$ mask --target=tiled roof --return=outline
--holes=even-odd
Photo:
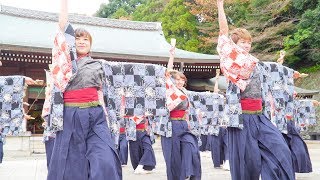
[[[142,22],[134,21],[122,20],[105,18],[93,17],[84,15],[76,14],[70,14],[69,19],[70,22],[73,23],[89,25],[106,27],[121,28],[125,29],[146,30],[157,30],[155,31],[161,30],[161,23],[157,22]],[[36,19],[43,20],[47,20],[57,22],[58,20],[58,15],[57,13],[53,13],[33,10],[28,9],[24,9],[7,6],[1,5],[1,14],[5,14],[15,16]]]
[[[92,51],[93,55],[97,57],[117,59],[162,61],[163,62],[167,61],[169,56],[169,50],[172,46],[165,39],[160,22],[141,22],[92,17],[81,15],[70,15],[69,19],[71,23],[75,28],[79,27],[83,27],[89,31],[93,38]],[[58,14],[46,12],[31,10],[5,6],[0,6],[0,25],[1,29],[0,38],[0,47],[6,47],[6,50],[19,51],[33,51],[46,53],[50,53],[53,44],[53,40],[58,28]],[[175,62],[196,63],[201,63],[210,64],[219,63],[219,56],[192,52],[180,49],[176,49],[175,58]]]

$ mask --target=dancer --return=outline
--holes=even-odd
[[[172,124],[172,137],[161,136],[161,142],[164,158],[166,163],[166,167],[167,177],[168,180],[201,179],[201,168],[200,155],[198,146],[198,142],[196,136],[191,133],[188,127],[187,118],[188,114],[187,112],[189,105],[188,99],[184,92],[184,87],[186,83],[186,78],[184,74],[176,70],[172,70],[173,66],[173,62],[175,50],[175,40],[172,41],[172,47],[170,51],[170,57],[168,63],[167,70],[168,74],[168,78],[171,78],[177,88],[176,91],[180,91],[182,102],[177,105],[170,113],[170,120]]]
[[[0,119],[0,164],[2,163],[4,155],[4,151],[3,147],[5,143],[5,139],[8,134],[15,136],[20,135],[18,134],[26,130],[24,128],[27,120],[34,119],[34,118],[27,114],[25,112],[23,105],[30,105],[22,100],[23,99],[27,85],[34,85],[36,82],[32,78],[24,76],[14,75],[16,76],[0,76],[0,82],[1,80],[0,88],[1,90],[0,95],[2,98],[0,109],[2,113],[2,117]]]
[[[136,129],[136,139],[135,141],[131,140],[129,140],[129,146],[130,158],[132,166],[135,170],[134,173],[137,174],[145,174],[152,173],[155,168],[156,164],[156,161],[155,156],[150,137],[147,132],[146,128],[147,124],[147,119],[143,117],[142,116],[142,120],[138,120],[141,122],[137,122]]]
[[[287,123],[286,124],[287,128],[287,132],[285,133],[283,132],[282,134],[286,141],[291,151],[291,153],[293,161],[293,167],[295,172],[298,173],[308,173],[312,172],[312,166],[310,156],[308,150],[308,148],[306,144],[300,135],[297,129],[293,118],[296,114],[292,114],[294,115],[282,117],[287,119]],[[280,56],[278,60],[277,61],[280,67],[281,67],[284,61],[285,53],[285,51],[280,51]],[[292,71],[292,70],[284,66],[281,68],[289,69],[286,71]],[[293,98],[293,93],[292,96]]]
[[[2,162],[4,153],[3,152],[3,145],[4,143],[3,142],[5,137],[3,136],[2,135],[2,131],[1,133],[2,129],[0,127],[0,165]]]
[[[123,117],[121,121],[120,119],[120,129],[119,133],[120,131],[119,140],[119,145],[118,150],[119,156],[121,163],[122,166],[126,166],[127,165],[128,157],[128,142],[126,138],[126,133],[124,125],[124,121]]]
[[[101,62],[91,58],[89,54],[92,44],[92,38],[89,32],[81,28],[74,31],[72,27],[68,22],[67,0],[61,0],[61,10],[59,18],[59,26],[61,31],[66,33],[64,37],[61,33],[56,37],[55,42],[59,53],[53,55],[53,60],[56,66],[52,66],[53,81],[63,93],[64,106],[63,113],[63,130],[57,132],[48,172],[47,180],[66,180],[70,179],[85,180],[90,179],[99,180],[110,179],[117,180],[122,179],[122,175],[121,164],[112,139],[103,108],[99,102],[98,91],[102,85],[104,76]],[[71,58],[64,55],[69,55],[69,48],[75,45],[76,51],[76,61],[71,61],[72,67],[76,72],[72,74],[72,79],[64,86],[59,86],[64,82],[57,81],[56,73],[65,73],[68,67],[59,68],[59,61]],[[74,37],[75,44],[66,44],[65,39]]]
[[[215,168],[221,168],[219,167],[223,164],[222,168],[226,170],[230,170],[229,165],[229,156],[227,146],[228,148],[228,137],[226,127],[221,127],[223,126],[219,127],[219,131],[218,135],[210,135],[210,147],[212,160]],[[220,69],[217,69],[216,74],[215,84],[214,89],[214,93],[219,93],[218,82],[220,74]]]
[[[223,73],[229,81],[229,85],[227,91],[227,103],[226,108],[229,119],[228,129],[229,153],[230,170],[232,179],[237,180],[258,180],[261,175],[261,179],[280,180],[288,179],[292,180],[295,179],[292,167],[291,152],[280,132],[270,121],[270,90],[268,87],[267,76],[264,64],[254,57],[249,54],[252,41],[250,33],[245,29],[238,28],[231,32],[229,38],[229,30],[226,17],[224,10],[224,0],[217,0],[218,11],[220,32],[217,49],[221,59],[220,66]]]

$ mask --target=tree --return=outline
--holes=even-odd
[[[217,39],[219,33],[218,18],[216,5],[216,1],[208,0],[191,0],[186,3],[190,8],[190,12],[197,17],[198,21],[197,28],[199,32],[199,38],[200,42],[199,48],[200,52],[212,54],[216,53],[216,49]],[[248,9],[248,5],[249,1],[247,0],[235,0],[237,1],[229,0],[225,0],[225,8],[228,20],[231,28],[235,24],[242,24],[238,22],[244,21],[249,13]]]
[[[199,44],[200,42],[198,38],[198,31],[196,27],[197,21],[196,17],[190,13],[188,7],[185,5],[183,0],[171,0],[165,7],[161,16],[160,20],[162,23],[163,30],[166,38],[168,41],[171,37],[177,39],[177,47],[186,50],[191,51],[198,52],[199,48]]]
[[[167,3],[163,0],[148,0],[146,3],[141,5],[133,12],[132,16],[132,20],[137,21],[155,22],[160,20],[161,15],[166,4]]]
[[[292,34],[287,36],[284,41],[285,49],[289,51],[289,55],[288,60],[290,65],[298,68],[312,66],[320,63],[320,20],[319,22],[320,16],[320,3],[318,3],[315,9],[310,9],[304,12],[298,25],[297,26],[296,31]]]
[[[136,8],[142,4],[143,4],[148,0],[109,0],[109,3],[107,4],[101,4],[100,8],[99,9],[96,13],[95,15],[99,17],[108,18],[119,18],[119,15],[126,15],[128,16],[132,14],[136,9]]]

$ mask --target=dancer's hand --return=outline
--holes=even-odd
[[[47,122],[43,122],[42,125],[42,127],[46,128],[47,126]]]
[[[277,59],[277,63],[282,64],[283,64],[285,55],[286,55],[286,52],[283,50],[280,51],[280,56],[278,60]]]
[[[295,79],[300,78],[304,78],[308,76],[308,74],[297,72],[299,71],[295,71],[293,76],[294,78]]]
[[[170,53],[170,57],[168,61],[167,68],[169,70],[173,69],[173,65],[175,52],[176,40],[177,39],[172,38],[171,41],[171,49],[169,51]]]
[[[319,106],[320,104],[320,102],[316,100],[312,100],[314,106]]]
[[[24,118],[27,120],[36,119],[30,115],[24,114]]]
[[[25,81],[27,85],[34,85],[36,83],[33,79],[29,77],[25,77]]]
[[[60,3],[60,7],[59,22],[59,26],[62,32],[63,31],[65,30],[65,27],[68,21],[68,0],[61,0]]]
[[[219,27],[220,31],[220,35],[228,35],[229,30],[227,20],[224,9],[224,0],[217,0],[218,15]]]
[[[302,73],[301,72],[299,77],[302,78],[304,78],[308,76],[308,74]]]

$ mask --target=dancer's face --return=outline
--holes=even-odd
[[[240,38],[237,43],[237,45],[247,52],[249,53],[251,49],[251,44],[253,43],[249,40],[247,40]]]
[[[176,76],[175,79],[176,87],[179,89],[183,89],[183,88],[185,84],[185,80],[179,76]]]
[[[81,55],[85,55],[89,53],[91,48],[90,40],[89,37],[85,36],[79,36],[81,37],[76,37],[76,48],[77,54],[81,56]]]

